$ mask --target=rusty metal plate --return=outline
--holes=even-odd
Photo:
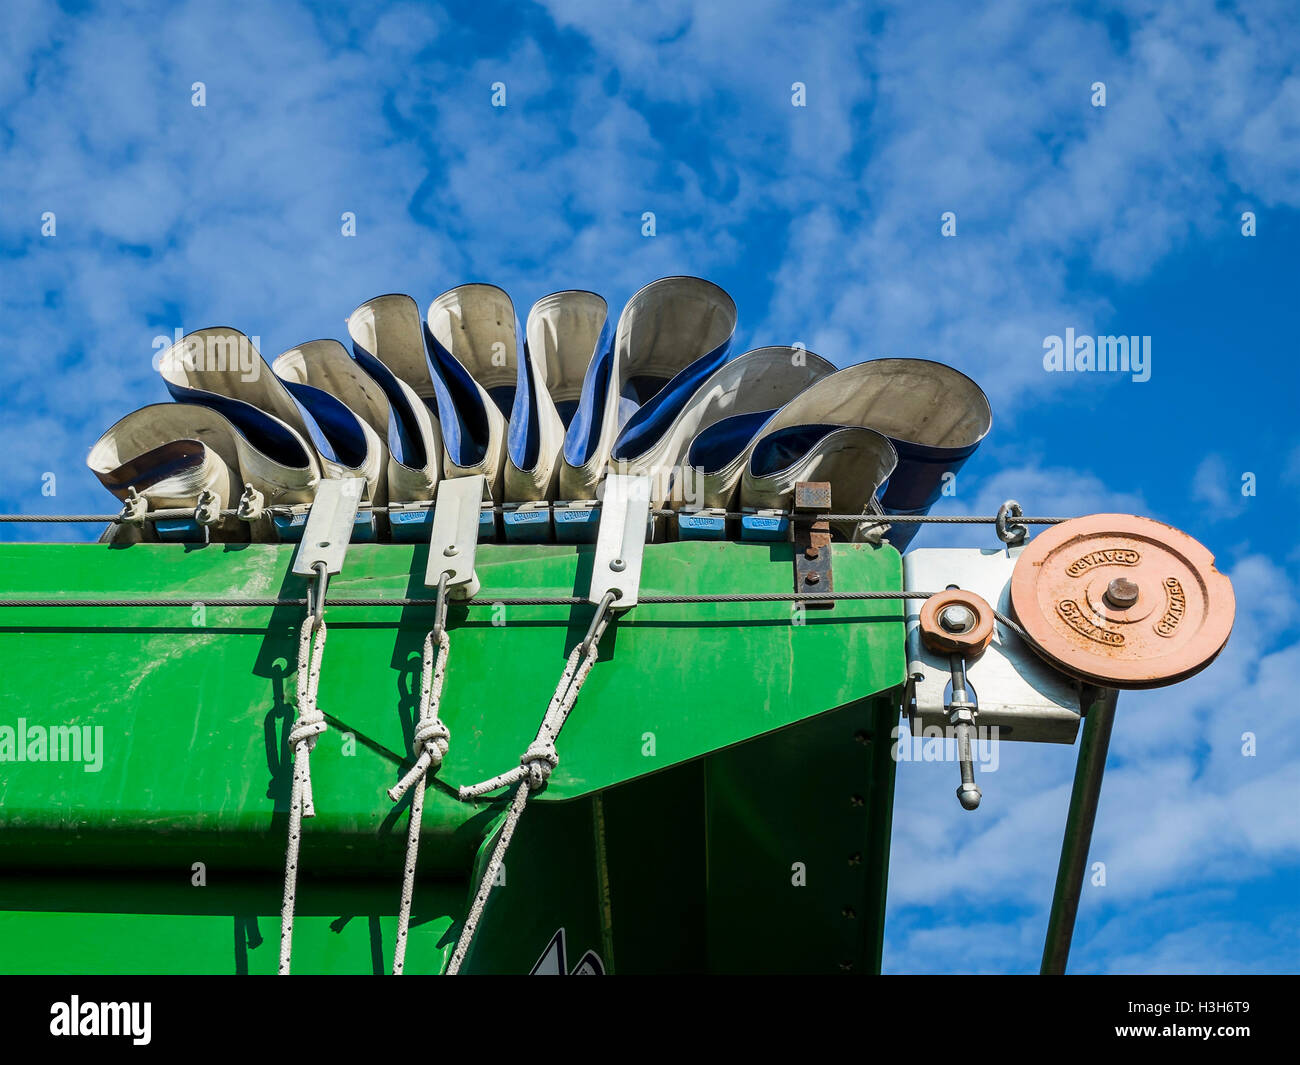
[[[1225,646],[1235,617],[1235,599],[1229,579],[1214,568],[1214,556],[1196,540],[1163,523],[1133,515],[1099,514],[1064,522],[1035,537],[1023,550],[1011,578],[1010,605],[1041,655],[1066,673],[1103,686],[1128,689],[1153,688],[1184,680],[1208,666]]]
[[[828,520],[813,520],[817,514],[831,510],[831,486],[829,482],[801,482],[795,485],[792,536],[794,547],[794,588],[797,593],[826,593],[834,591],[831,530]],[[806,607],[814,609],[834,609],[834,600],[814,601],[805,602]]]

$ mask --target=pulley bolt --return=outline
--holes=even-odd
[[[805,582],[810,585],[814,585],[820,582],[819,574],[813,572],[805,574]]]
[[[612,559],[609,565],[610,569],[615,572],[621,572],[626,568],[626,564],[624,560],[620,558]]]
[[[939,623],[947,631],[951,633],[965,633],[974,627],[976,620],[974,613],[970,608],[959,604],[954,604],[943,609],[939,614]]]
[[[457,555],[459,552],[458,546],[451,544],[444,549],[444,556],[451,557]]]
[[[809,560],[816,560],[819,556],[820,552],[820,548],[815,546],[807,546],[804,551],[804,557]]]
[[[1126,578],[1119,577],[1110,581],[1104,596],[1107,603],[1113,608],[1122,609],[1132,606],[1137,601],[1139,589],[1136,583]]]

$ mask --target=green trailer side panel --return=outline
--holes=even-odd
[[[714,755],[704,761],[708,800],[706,819],[708,869],[706,911],[709,971],[748,973],[878,972],[883,938],[883,911],[892,809],[894,759],[890,751],[899,714],[896,691],[807,721],[782,731]]]
[[[301,595],[304,582],[288,574],[290,546],[6,545],[0,548],[0,597],[167,596],[197,605],[177,608],[0,608],[0,746],[11,736],[0,786],[0,860],[20,864],[189,863],[196,834],[227,861],[262,867],[278,861],[291,778],[286,736],[292,716],[299,608],[205,608],[204,601],[228,596]],[[609,627],[595,668],[560,742],[561,762],[540,802],[577,797],[679,763],[896,685],[903,679],[902,614],[897,601],[846,603],[801,617],[786,603],[642,605]],[[318,814],[311,824],[320,868],[344,870],[387,865],[403,843],[400,817],[384,795],[408,757],[420,648],[431,617],[427,607],[331,608],[319,700],[331,723],[311,759]],[[451,656],[441,715],[452,731],[451,749],[424,813],[435,870],[464,872],[486,827],[483,813],[456,801],[448,786],[479,780],[514,765],[535,734],[568,652],[585,631],[591,607],[484,607],[453,607]],[[787,591],[791,586],[790,544],[671,543],[648,549],[642,588],[648,594]],[[571,595],[589,582],[590,547],[484,546],[479,567],[485,597]],[[330,591],[337,597],[423,595],[424,547],[357,545]],[[103,729],[102,763],[13,760],[24,729]],[[872,591],[899,587],[899,556],[890,548],[836,545],[836,586]]]
[[[167,878],[103,872],[60,877],[47,874],[7,874],[0,878],[0,972],[8,974],[275,974],[278,968],[280,892],[273,878],[240,876],[209,867],[206,886],[195,886],[188,872]],[[381,974],[391,970],[401,868],[385,879],[328,881],[305,879],[301,886],[294,933],[293,969],[294,973]],[[454,932],[466,898],[467,882],[426,879],[417,884],[416,913],[409,936],[406,971],[411,974],[440,973],[454,945]]]
[[[901,605],[884,599],[805,611],[788,603],[642,604],[613,623],[559,744],[560,766],[525,815],[465,971],[528,972],[562,928],[570,967],[589,949],[612,971],[826,971],[848,960],[858,969],[878,968],[894,766],[883,742],[906,670]],[[301,597],[305,582],[289,574],[293,546],[0,545],[0,598],[177,598],[185,607],[0,608],[0,972],[274,972],[278,947],[280,886],[291,767],[285,739],[293,714],[299,607],[227,608],[204,605],[222,597]],[[407,811],[384,794],[408,762],[421,648],[432,606],[331,607],[319,703],[331,723],[311,759],[318,817],[305,823],[294,971],[380,973],[390,967]],[[502,802],[459,803],[453,787],[512,767],[534,736],[565,660],[589,624],[591,606],[495,606],[490,603],[451,607],[452,650],[441,714],[453,733],[448,759],[428,790],[408,973],[444,969],[503,808]],[[793,585],[790,544],[684,543],[649,545],[642,594],[787,593]],[[484,598],[581,595],[590,580],[591,547],[484,545],[478,558]],[[424,547],[354,545],[331,598],[426,596]],[[901,561],[892,548],[836,544],[835,583],[840,590],[898,591]],[[48,740],[54,727],[103,728],[95,759],[50,761]],[[810,869],[805,909],[783,914],[794,860]],[[846,846],[861,847],[862,863],[831,875]],[[865,799],[848,816],[832,809],[850,791]],[[44,756],[19,736],[46,732]],[[208,885],[191,885],[194,863],[203,862]],[[842,906],[855,909],[854,928],[843,925]],[[843,736],[866,729],[866,744]]]
[[[567,973],[587,951],[595,951],[607,971],[612,971],[604,947],[601,924],[600,885],[594,819],[595,797],[560,803],[530,805],[521,820],[505,860],[504,871],[486,905],[479,929],[462,971],[467,974],[527,974],[532,970],[557,932],[563,929],[567,953]],[[483,843],[470,882],[476,889],[498,836],[494,831]]]
[[[705,775],[706,758],[610,789],[602,795],[614,969],[623,974],[667,974],[703,971],[707,956],[706,884],[708,875],[704,813],[706,808]]]
[[[281,896],[279,877],[243,874],[205,862],[201,886],[188,868],[168,877],[93,871],[59,877],[44,872],[0,875],[0,973],[137,973],[274,974],[278,965]],[[609,965],[603,938],[593,813],[595,798],[529,808],[523,820],[463,971],[467,973],[529,973],[559,929],[564,929],[571,968],[588,949]],[[363,880],[304,875],[298,887],[292,966],[299,973],[382,974],[391,971],[401,872],[400,858],[382,875]],[[442,973],[455,945],[471,895],[496,833],[484,841],[472,880],[417,879],[405,970],[409,975]]]

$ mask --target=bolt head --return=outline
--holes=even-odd
[[[451,557],[457,555],[459,552],[459,548],[454,544],[449,544],[444,550],[444,556]]]
[[[1110,581],[1104,596],[1106,601],[1112,608],[1123,609],[1133,606],[1138,599],[1139,589],[1136,583],[1124,577],[1118,577]]]
[[[953,604],[940,611],[938,620],[942,628],[951,633],[963,633],[971,630],[976,625],[976,618],[974,613],[969,607],[959,604]]]
[[[615,572],[621,572],[625,570],[626,566],[626,561],[620,558],[612,559],[609,565],[611,570]]]

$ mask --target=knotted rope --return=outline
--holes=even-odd
[[[459,788],[461,801],[472,800],[497,789],[518,784],[493,852],[484,872],[447,969],[447,975],[457,974],[469,951],[478,925],[502,867],[514,833],[532,792],[542,789],[558,761],[555,742],[598,655],[598,645],[610,618],[614,595],[611,591],[602,598],[586,637],[572,651],[536,736],[521,758],[518,767],[478,784]]]
[[[319,736],[327,728],[324,716],[316,703],[327,630],[323,617],[310,613],[303,622],[300,632],[297,672],[297,716],[287,738],[294,755],[293,775],[282,911],[279,974],[289,975],[302,823],[302,818],[315,815],[310,772],[310,756]]]
[[[423,646],[420,706],[413,737],[413,750],[419,753],[414,766],[387,792],[394,802],[399,801],[408,790],[414,787],[410,809],[404,874],[394,953],[393,976],[403,973],[413,899],[424,798],[429,774],[437,772],[448,749],[450,733],[438,716],[449,651],[449,640],[445,627],[446,602],[445,597],[447,577],[444,573],[439,584],[435,628],[427,635]],[[438,647],[435,661],[433,646],[436,640]]]

